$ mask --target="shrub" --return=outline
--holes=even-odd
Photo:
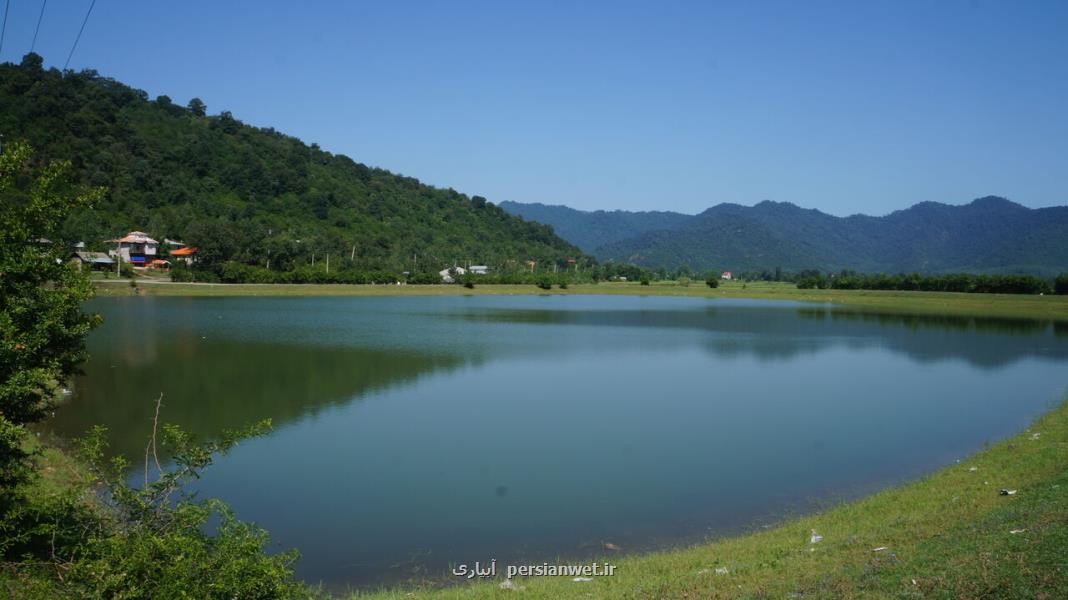
[[[539,278],[536,282],[536,286],[543,290],[550,290],[552,286],[552,279],[546,276]]]
[[[706,278],[705,282],[708,287],[713,289],[718,288],[720,280],[716,275],[711,275]]]
[[[645,286],[651,285],[650,284],[650,278],[648,274],[643,273],[640,278],[640,285]]]
[[[1054,282],[1053,293],[1060,295],[1068,295],[1068,274],[1061,274],[1057,276]]]

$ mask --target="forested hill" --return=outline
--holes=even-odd
[[[634,212],[618,210],[608,211],[583,211],[560,205],[547,205],[539,203],[519,203],[507,201],[501,203],[500,207],[512,214],[534,221],[552,226],[557,234],[589,254],[602,246],[632,238],[647,232],[677,227],[693,216],[685,214],[665,211],[646,211]]]
[[[1050,276],[1068,269],[1068,207],[1031,209],[998,197],[985,197],[961,206],[926,202],[880,217],[860,215],[838,217],[786,203],[765,201],[751,207],[722,203],[677,224],[606,243],[592,250],[596,257],[651,267],[675,268],[686,265],[695,270],[790,270],[819,269],[825,271],[853,270],[865,272],[978,273],[1022,273]],[[581,233],[574,236],[550,217],[542,217],[567,239],[579,246],[586,240]],[[597,213],[581,213],[567,217],[578,222]]]
[[[998,197],[986,197],[961,206],[925,202],[883,217],[856,215],[842,218],[787,203],[763,202],[751,208],[727,203],[710,208],[676,229],[653,232],[600,248],[597,255],[647,265],[677,266],[685,263],[696,269],[717,268],[737,270],[772,269],[777,267],[793,270],[813,268],[834,271],[846,269],[868,272],[925,272],[1027,273],[1048,276],[1064,271],[1068,263],[1068,207],[1030,209]]]
[[[30,54],[18,64],[0,64],[0,129],[5,141],[26,141],[35,149],[37,160],[70,159],[81,182],[107,188],[107,197],[92,210],[79,213],[65,224],[64,241],[85,241],[90,248],[102,248],[103,241],[139,229],[158,239],[178,239],[199,247],[206,264],[232,260],[251,265],[265,265],[269,255],[272,269],[288,269],[307,264],[314,252],[320,259],[330,254],[342,269],[354,254],[353,268],[434,271],[458,263],[481,263],[504,269],[520,269],[528,258],[546,264],[580,257],[580,251],[541,224],[521,220],[482,198],[422,184],[418,180],[369,167],[273,130],[247,126],[227,112],[209,116],[203,103],[195,98],[185,107],[173,104],[165,95],[150,101],[145,93],[89,71],[76,73],[42,69],[41,57]]]

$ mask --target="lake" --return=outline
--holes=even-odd
[[[631,296],[453,296],[372,298],[110,298],[89,303],[106,321],[89,339],[90,357],[70,399],[47,425],[68,438],[97,423],[109,427],[113,450],[142,461],[157,396],[163,393],[162,421],[176,423],[205,438],[270,416],[276,428],[267,436],[243,442],[209,469],[196,490],[231,503],[240,517],[268,528],[274,547],[300,549],[299,577],[334,588],[373,586],[412,579],[444,577],[451,562],[581,559],[602,554],[606,541],[630,552],[672,547],[755,528],[923,475],[1017,431],[1064,397],[1068,376],[1068,327],[1046,321],[876,314],[809,303]]]

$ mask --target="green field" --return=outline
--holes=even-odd
[[[499,580],[441,588],[406,589],[365,595],[374,598],[480,598],[518,596],[532,598],[1068,598],[1068,421],[1068,404],[1062,404],[1023,432],[921,480],[763,531],[675,551],[633,556],[600,558],[616,565],[615,575],[577,583],[570,577],[517,578],[513,583],[522,590],[501,590]],[[813,529],[824,538],[816,544],[810,542]],[[1018,490],[1011,496],[1000,495],[1000,489]]]
[[[476,285],[473,290],[457,285],[418,285],[218,284],[171,283],[160,279],[137,278],[138,288],[131,287],[128,280],[97,280],[97,295],[102,296],[120,296],[140,294],[167,296],[300,296],[476,295],[576,294],[685,296],[690,297],[774,299],[846,305],[880,312],[927,313],[1068,320],[1068,296],[1046,296],[887,291],[798,289],[793,284],[758,282],[749,283],[731,282],[712,290],[699,281],[684,286],[669,282],[657,282],[645,287],[635,282],[588,284],[574,284],[565,289],[541,290],[532,285]]]

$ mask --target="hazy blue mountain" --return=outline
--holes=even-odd
[[[560,205],[547,205],[539,203],[519,203],[507,201],[498,204],[505,211],[532,221],[552,226],[558,235],[586,252],[592,252],[599,247],[652,231],[675,227],[694,217],[685,214],[663,211],[653,211],[631,212],[618,210],[610,211],[583,211]]]
[[[674,226],[651,230],[599,245],[593,252],[598,258],[629,262],[642,266],[674,268],[685,264],[696,270],[720,269],[737,271],[782,268],[790,271],[811,268],[830,270],[850,269],[867,272],[1014,272],[1050,275],[1068,270],[1068,207],[1030,209],[1000,197],[983,197],[963,206],[926,202],[880,217],[861,215],[838,217],[787,203],[764,201],[752,207],[722,203],[692,217],[681,215]],[[555,229],[560,236],[582,247],[582,237],[571,238],[570,229]],[[581,210],[570,219],[577,225],[583,222]],[[547,218],[541,222],[557,227],[555,222]]]

